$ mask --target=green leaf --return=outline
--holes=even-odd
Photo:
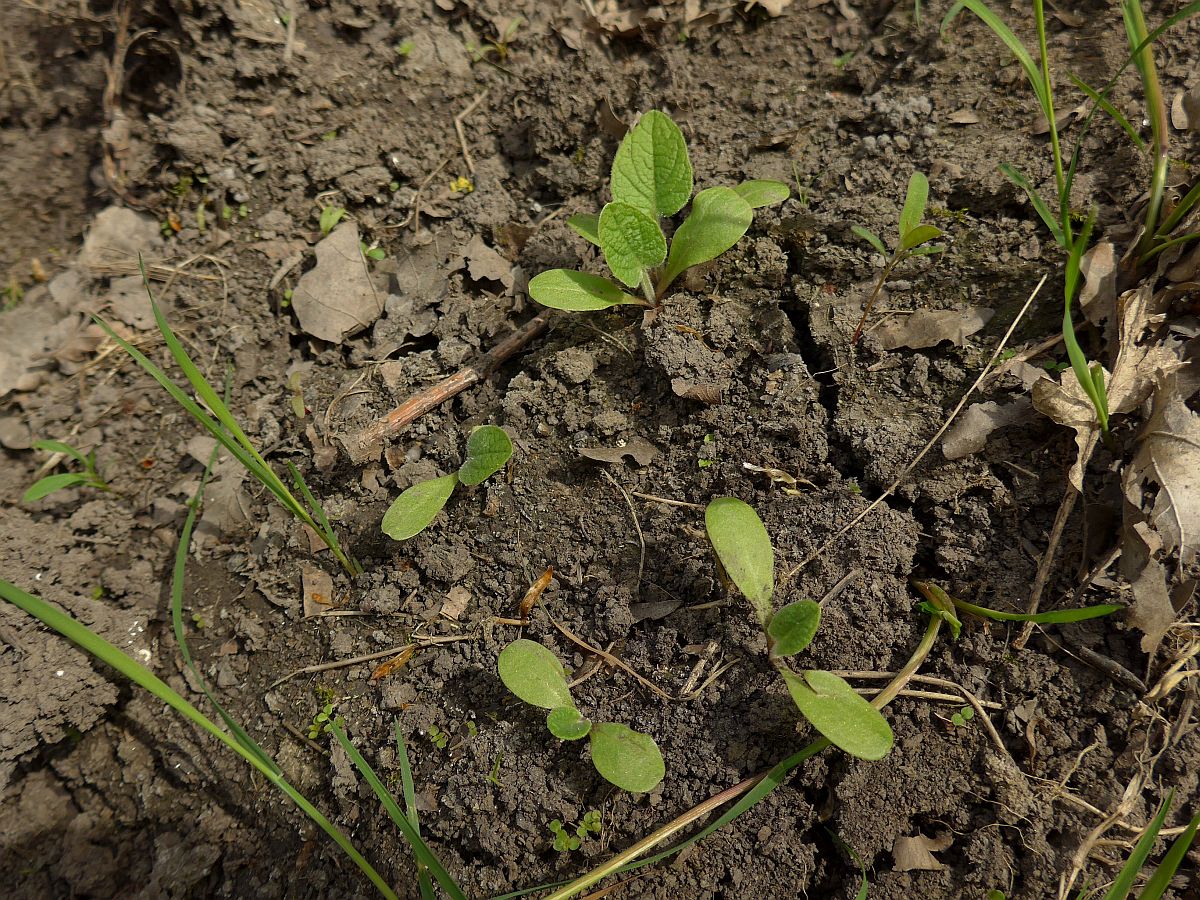
[[[635,731],[622,724],[610,723],[601,723],[593,726],[591,733],[591,745],[593,764],[602,777],[619,788],[636,793],[650,792],[665,776],[665,764],[656,743],[649,735]]]
[[[779,203],[787,199],[790,195],[790,188],[784,183],[771,180],[750,180],[737,185],[732,189],[740,196],[753,208],[761,208]]]
[[[1200,825],[1200,815],[1196,815],[1191,821],[1183,833],[1174,841],[1152,876],[1147,882],[1139,896],[1139,900],[1160,900],[1173,879],[1194,841]]]
[[[812,641],[818,629],[820,618],[820,605],[810,600],[803,600],[786,605],[771,618],[767,631],[771,644],[772,656],[781,657],[791,656],[804,650]]]
[[[582,237],[596,246],[600,246],[600,241],[598,233],[598,214],[577,214],[567,218],[567,225]]]
[[[1153,819],[1142,834],[1118,875],[1104,896],[1104,900],[1125,900],[1131,892],[1139,874],[1154,845],[1163,826],[1173,799],[1173,792],[1169,792]]]
[[[911,257],[930,255],[944,252],[946,249],[945,245],[937,244],[930,244],[914,248],[907,255]]]
[[[547,718],[547,727],[554,736],[562,740],[578,740],[586,737],[592,727],[592,723],[581,715],[577,709],[572,706],[562,706],[552,709]]]
[[[646,305],[646,301],[625,293],[621,289],[604,278],[590,274],[566,269],[555,269],[543,272],[531,279],[528,288],[529,296],[543,306],[570,311],[588,311],[599,310],[621,304],[635,304]]]
[[[477,485],[504,467],[513,454],[513,447],[510,439],[504,429],[494,425],[483,425],[473,429],[468,440],[466,458],[457,473],[459,482],[467,486]]]
[[[85,466],[88,464],[88,459],[83,453],[74,447],[66,443],[54,440],[35,440],[32,445],[34,449],[55,453],[62,453],[74,459]]]
[[[1046,225],[1057,243],[1065,249],[1069,249],[1062,227],[1046,203],[1026,177],[1014,167],[1006,163],[1001,163],[998,168],[1012,183],[1023,190],[1026,194],[1038,215]]]
[[[754,509],[744,502],[734,497],[719,497],[710,502],[705,510],[705,520],[708,536],[717,557],[728,576],[754,607],[764,628],[772,614],[771,600],[774,588],[773,573],[774,561],[773,550],[768,532]]]
[[[693,184],[693,173],[684,138],[678,126],[662,112],[653,110],[643,115],[637,125],[626,134],[615,156],[611,171],[611,190],[614,200],[632,205],[652,216],[670,216],[682,209],[691,195]]]
[[[1110,615],[1123,609],[1122,605],[1112,604],[1102,604],[1079,608],[1054,610],[1031,614],[1009,613],[982,607],[954,598],[954,605],[966,612],[982,617],[998,621],[1031,622],[1038,624],[1059,624],[1077,622]]]
[[[909,179],[904,205],[899,218],[899,233],[902,239],[916,228],[921,222],[928,199],[929,187],[926,176],[919,171],[914,171]]]
[[[882,240],[873,232],[862,226],[854,225],[850,227],[854,234],[867,241],[884,257],[888,257],[888,252]]]
[[[753,211],[748,203],[730,187],[714,187],[700,192],[695,198],[689,215],[676,232],[673,238],[665,272],[659,287],[660,294],[681,273],[692,266],[711,260],[732,247],[747,231],[752,221]]]
[[[868,760],[880,759],[888,753],[893,743],[893,735],[889,724],[879,711],[860,695],[842,678],[829,672],[818,670],[807,670],[801,675],[788,671],[782,672],[790,694],[800,711],[815,729],[837,746],[851,755]]]
[[[518,639],[509,644],[500,654],[497,663],[499,676],[509,691],[526,703],[552,710],[561,707],[574,707],[563,666],[554,653],[539,643],[525,639]]]
[[[89,483],[89,477],[83,473],[63,473],[44,477],[33,484],[22,497],[22,503],[31,503],[41,499],[59,490],[76,485]]]
[[[631,287],[639,287],[645,271],[661,264],[665,258],[667,250],[666,241],[656,220],[636,207],[627,203],[615,201],[604,206],[599,217],[598,234],[606,262],[617,279]]]
[[[944,233],[936,227],[928,224],[921,224],[904,234],[899,248],[900,252],[908,251],[940,236]]]
[[[392,539],[400,541],[410,539],[428,526],[445,505],[458,481],[458,474],[451,474],[418,483],[405,490],[391,505],[383,517],[381,530]]]

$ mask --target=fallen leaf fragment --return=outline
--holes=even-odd
[[[929,348],[947,340],[951,341],[957,346],[963,346],[967,338],[985,326],[994,314],[994,310],[986,308],[973,308],[962,311],[948,310],[922,310],[905,317],[900,321],[887,322],[876,329],[875,334],[884,350],[892,350],[902,347],[917,349]]]
[[[897,838],[893,844],[892,853],[897,871],[943,871],[947,866],[934,858],[933,853],[945,850],[951,846],[953,839],[949,833],[930,838],[918,833],[913,837],[902,836]]]
[[[980,116],[974,111],[968,108],[964,108],[950,113],[947,118],[950,124],[963,125],[978,124],[981,120]]]
[[[1181,131],[1200,131],[1200,84],[1188,91],[1179,91],[1175,96],[1172,102],[1170,116],[1172,126]]]
[[[337,343],[371,325],[383,312],[383,298],[375,289],[361,254],[359,234],[355,222],[344,222],[316,246],[316,267],[301,276],[294,290],[292,303],[301,328],[307,333],[322,340]]]
[[[1111,240],[1102,240],[1094,246],[1083,256],[1080,266],[1085,281],[1080,289],[1079,303],[1089,321],[1096,325],[1112,316],[1116,297],[1117,261],[1115,246]]]
[[[470,278],[476,281],[488,280],[502,283],[506,289],[512,289],[514,282],[513,265],[493,248],[487,245],[477,234],[471,239],[463,250],[463,256],[466,262]]]
[[[451,588],[441,606],[440,614],[449,620],[457,621],[465,610],[472,596],[470,591],[465,586],[457,585]]]
[[[550,565],[539,578],[533,583],[524,596],[518,606],[518,617],[523,623],[527,623],[529,615],[535,605],[551,582],[555,571]]]
[[[649,464],[659,452],[657,447],[640,437],[633,437],[619,446],[610,448],[597,447],[593,448],[579,448],[578,453],[586,458],[594,461],[615,464],[620,462],[627,456],[633,458],[638,465],[644,466]]]
[[[302,571],[303,610],[304,619],[319,615],[329,610],[332,605],[333,584],[332,577],[323,570],[310,564],[304,564]]]
[[[416,645],[410,645],[395,656],[378,665],[371,673],[370,680],[377,681],[396,673],[410,661],[415,653]]]
[[[987,439],[993,431],[1025,420],[1032,410],[1032,401],[1027,397],[1020,397],[1010,403],[1004,404],[992,401],[973,404],[966,409],[946,435],[943,442],[943,454],[949,460],[956,460],[978,452],[986,446]]]

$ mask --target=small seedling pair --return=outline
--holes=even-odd
[[[601,776],[619,788],[638,793],[651,791],[665,775],[665,764],[653,737],[617,723],[593,723],[581,715],[572,698],[563,665],[552,651],[540,644],[526,639],[518,639],[507,646],[498,657],[498,672],[507,689],[524,702],[550,710],[546,725],[554,736],[562,740],[578,740],[589,736],[593,763]]]
[[[384,533],[395,540],[407,540],[424,530],[444,507],[457,484],[476,486],[504,467],[512,455],[513,449],[510,438],[502,428],[490,424],[474,428],[468,439],[466,457],[458,472],[420,482],[406,489],[391,505],[384,515],[381,528]]]
[[[308,736],[312,741],[324,734],[332,734],[332,725],[335,724],[339,727],[343,727],[343,718],[334,716],[334,707],[333,703],[327,703],[323,708],[314,718],[308,729]]]
[[[770,662],[780,673],[795,704],[811,725],[834,745],[854,756],[870,760],[883,758],[893,746],[893,733],[885,718],[841,677],[823,670],[792,671],[784,659],[804,651],[816,635],[820,619],[820,605],[808,600],[795,601],[775,612],[772,602],[774,590],[774,553],[767,530],[753,508],[737,498],[723,497],[711,501],[705,511],[706,529],[721,571],[751,604],[766,635]]]
[[[864,308],[861,318],[851,338],[851,343],[856,344],[860,338],[867,319],[886,281],[896,267],[909,258],[940,253],[946,249],[943,245],[929,243],[943,235],[942,231],[935,226],[922,222],[928,198],[929,187],[927,178],[923,173],[916,171],[910,176],[903,208],[899,216],[897,242],[890,255],[882,239],[869,229],[858,225],[852,226],[852,231],[872,245],[887,261]]]
[[[33,484],[23,496],[22,502],[31,503],[59,490],[75,486],[85,486],[108,492],[112,490],[97,471],[95,451],[90,451],[86,454],[66,443],[52,440],[38,440],[33,443],[34,449],[64,454],[83,466],[83,471],[62,473],[43,477]]]
[[[578,850],[590,834],[599,835],[602,829],[600,811],[592,810],[585,814],[580,823],[573,828],[564,824],[560,819],[553,819],[548,826],[554,836],[553,843],[553,849],[560,852],[568,852]]]
[[[612,163],[610,185],[613,199],[598,214],[573,215],[567,222],[582,237],[599,247],[612,274],[627,287],[641,291],[642,297],[631,295],[612,282],[588,273],[563,269],[544,271],[529,281],[529,295],[544,306],[571,311],[598,310],[625,303],[656,307],[674,280],[687,269],[716,258],[737,243],[750,227],[754,209],[784,201],[790,194],[787,185],[776,181],[752,180],[733,187],[713,187],[700,192],[692,199],[693,171],[684,137],[676,124],[662,112],[650,110],[624,138]],[[675,232],[669,249],[659,219],[677,214],[691,199],[691,212]]]

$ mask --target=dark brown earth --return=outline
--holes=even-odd
[[[595,30],[583,3],[157,1],[132,8],[116,107],[102,102],[122,15],[105,4],[4,1],[0,44],[0,274],[14,286],[0,330],[44,349],[1,400],[0,573],[81,619],[201,705],[169,627],[168,586],[174,546],[206,453],[195,426],[149,379],[84,324],[83,310],[115,316],[157,361],[167,358],[137,296],[129,251],[106,270],[77,257],[96,216],[114,204],[145,217],[156,291],[178,333],[215,382],[232,365],[233,410],[279,470],[296,463],[366,570],[352,583],[235,467],[217,475],[189,567],[186,605],[194,654],[222,701],[404,896],[417,896],[408,850],[342,753],[296,739],[330,698],[362,753],[395,784],[394,723],[408,735],[425,835],[471,896],[484,897],[578,874],[706,798],[785,757],[810,739],[767,662],[748,609],[722,600],[697,509],[630,496],[625,491],[694,504],[728,493],[752,502],[770,529],[783,570],[806,557],[902,473],[969,387],[1042,274],[1061,277],[1061,255],[996,162],[1015,161],[1041,185],[1052,177],[1021,73],[986,29],[965,19],[939,40],[937,4],[915,25],[911,8],[791,3],[777,19],[738,3],[688,25],[680,3],[622,37]],[[1162,668],[1122,618],[1038,630],[1023,651],[1011,645],[1020,628],[968,622],[959,641],[941,640],[921,671],[960,684],[987,703],[1003,752],[980,723],[951,725],[959,705],[908,696],[890,706],[896,750],[876,764],[829,752],[812,760],[763,803],[674,863],[653,868],[612,896],[678,898],[854,897],[858,870],[829,837],[834,833],[868,864],[871,898],[1052,897],[1084,840],[1142,772],[1148,780],[1083,872],[1102,884],[1168,789],[1177,791],[1177,823],[1200,802],[1200,734],[1186,689],[1155,705],[1071,651],[1082,644],[1153,683]],[[344,897],[369,895],[370,886],[321,833],[228,752],[7,604],[0,611],[0,871],[9,897]],[[937,449],[880,509],[803,570],[778,599],[820,598],[849,573],[850,584],[827,603],[811,666],[892,672],[908,658],[925,627],[910,578],[928,578],[974,603],[1023,609],[1074,457],[1073,435],[1033,413],[1022,425],[993,433],[982,452],[951,462]],[[592,260],[564,220],[599,207],[622,124],[653,107],[669,111],[687,134],[699,187],[760,176],[789,182],[794,198],[757,214],[751,233],[645,325],[629,311],[554,319],[550,331],[491,379],[422,417],[365,465],[349,462],[339,442],[494,343],[535,312],[522,287],[538,271]],[[652,733],[667,757],[667,779],[646,797],[612,790],[573,747],[550,739],[537,712],[511,702],[495,674],[496,654],[521,631],[499,623],[549,564],[557,575],[525,635],[548,644],[576,671],[593,662],[553,628],[547,614],[676,694],[708,645],[733,667],[692,701],[665,702],[609,668],[576,689],[584,710]],[[992,308],[995,317],[961,344],[883,351],[874,332],[855,350],[848,340],[880,262],[849,229],[860,223],[890,236],[912,170],[931,175],[931,220],[948,233],[949,251],[900,270],[876,319],[927,309]],[[303,334],[284,297],[312,262],[323,205],[339,205],[386,258],[371,263],[387,312],[369,329],[336,345]],[[457,495],[429,531],[401,545],[379,533],[380,516],[401,488],[457,468],[466,433],[481,422],[505,426],[517,445],[508,473]],[[1044,605],[1123,601],[1129,588],[1106,576],[1072,599],[1078,576],[1109,551],[1120,499],[1111,456],[1101,452],[1090,469],[1087,497],[1067,529]],[[1146,166],[1108,123],[1088,136],[1077,194],[1099,205],[1103,225],[1121,221],[1146,182]],[[1052,52],[1094,84],[1124,62],[1119,13],[1088,1],[1053,21]],[[32,436],[94,446],[115,494],[73,489],[21,506],[43,456],[27,449]],[[414,632],[446,638],[379,682],[366,662],[274,683],[299,668],[402,646]],[[1198,25],[1172,30],[1158,51],[1167,95],[1194,81]],[[300,573],[315,564],[333,576],[335,603],[364,615],[303,619]],[[577,821],[591,808],[603,812],[604,832],[571,855],[552,851],[549,820]],[[1062,311],[1049,287],[1011,339],[1021,349],[1056,334]],[[936,871],[901,871],[892,853],[897,838],[946,837]],[[577,451],[640,438],[660,451],[648,465],[592,463]],[[742,464],[780,469],[808,482],[790,493]],[[514,37],[479,62],[470,55],[520,17]],[[988,386],[990,400],[1024,392],[1011,375]],[[456,622],[440,613],[454,589],[470,598]],[[711,404],[677,395],[685,382],[717,392]],[[1139,85],[1130,77],[1113,98],[1137,109]],[[1172,896],[1197,896],[1193,860]],[[453,122],[481,94],[463,129],[471,170]],[[474,268],[472,240],[500,252]],[[1181,159],[1198,162],[1194,137],[1176,142]],[[428,738],[433,726],[452,735],[444,749]],[[306,415],[291,408],[296,375]]]

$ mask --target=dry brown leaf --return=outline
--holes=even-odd
[[[893,844],[892,853],[897,871],[940,871],[947,867],[934,857],[933,853],[948,849],[953,841],[952,835],[947,833],[931,838],[918,834],[911,837],[902,836],[897,838]]]
[[[1179,91],[1175,96],[1172,102],[1170,116],[1172,125],[1179,131],[1200,131],[1200,86],[1197,86],[1188,91]]]
[[[440,610],[440,614],[447,619],[457,621],[465,610],[472,596],[468,589],[460,585],[456,585],[449,590]]]
[[[746,8],[751,8],[755,6],[762,9],[771,17],[780,17],[789,5],[790,6],[793,0],[758,0],[748,4]]]
[[[323,570],[306,562],[302,567],[303,614],[306,619],[326,612],[332,607],[333,582],[331,576]]]
[[[514,283],[513,269],[512,264],[491,247],[486,244],[480,236],[474,235],[462,252],[467,265],[470,278],[475,281],[489,280],[501,283],[507,289],[511,289]]]
[[[1117,263],[1115,246],[1112,241],[1106,239],[1100,241],[1083,256],[1080,267],[1085,280],[1080,290],[1079,303],[1087,318],[1092,323],[1098,325],[1104,320],[1112,317],[1116,297]]]
[[[964,126],[979,123],[982,119],[975,111],[969,108],[964,108],[955,111],[949,114],[947,121],[951,124]]]
[[[943,453],[948,460],[955,460],[978,452],[986,446],[987,439],[994,430],[1026,420],[1032,410],[1032,403],[1028,397],[1019,397],[1009,404],[1002,404],[992,401],[973,404],[966,409],[947,433],[943,441]]]
[[[961,311],[951,310],[921,310],[905,317],[901,321],[887,322],[876,329],[875,334],[884,350],[891,350],[903,347],[918,349],[932,347],[946,340],[952,341],[956,346],[963,346],[967,338],[984,327],[994,314],[994,310],[986,308],[972,308]]]
[[[316,266],[299,278],[293,293],[293,306],[302,329],[310,335],[336,344],[370,325],[383,313],[383,298],[374,288],[361,253],[358,228],[354,222],[343,222],[316,246]]]
[[[643,438],[636,436],[624,442],[621,446],[610,448],[597,447],[593,448],[579,448],[579,454],[594,461],[616,464],[620,462],[627,456],[633,458],[640,466],[648,465],[659,452],[655,446]]]

